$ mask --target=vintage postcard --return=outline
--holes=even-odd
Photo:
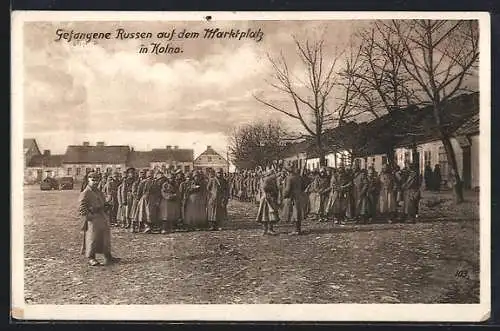
[[[160,13],[138,12],[40,12],[20,11],[12,13],[12,317],[24,320],[308,321],[409,321],[470,322],[487,320],[490,315],[490,26],[489,13],[431,12],[190,12]]]

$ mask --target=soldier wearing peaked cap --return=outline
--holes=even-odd
[[[103,193],[97,189],[97,181],[99,176],[96,173],[92,172],[87,175],[88,179],[88,184],[84,190],[80,193],[78,204],[79,206],[78,210],[82,224],[81,228],[84,233],[82,252],[88,259],[89,266],[97,266],[101,264],[96,258],[96,254],[104,254],[104,264],[107,265],[119,261],[119,259],[112,256],[111,251],[111,238],[109,222],[109,217],[106,212],[107,208],[106,200]]]

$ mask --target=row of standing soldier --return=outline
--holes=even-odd
[[[229,197],[229,187],[222,171],[207,171],[207,175],[199,171],[185,174],[181,171],[163,173],[161,170],[142,169],[137,171],[133,168],[128,168],[123,179],[119,173],[101,175],[97,188],[103,192],[109,207],[110,224],[128,229],[132,232],[157,233],[169,233],[175,226],[190,230],[209,227],[213,230],[221,229],[217,226],[227,218],[227,205]]]
[[[247,171],[239,174],[229,175],[230,189],[232,197],[244,201],[253,201],[259,204],[257,222],[264,224],[264,234],[274,234],[273,225],[281,219],[288,223],[293,221],[296,226],[293,234],[301,234],[301,221],[308,216],[323,221],[332,220],[336,223],[342,224],[348,221],[368,223],[375,217],[384,219],[390,223],[395,220],[405,220],[413,223],[418,216],[418,207],[420,199],[420,179],[413,165],[407,165],[402,169],[396,166],[392,170],[388,165],[384,165],[380,174],[375,173],[373,166],[363,170],[355,165],[353,169],[345,169],[342,165],[337,169],[322,168],[318,171],[311,172],[303,171],[299,174],[298,169],[289,166],[282,171],[269,170],[264,173],[256,171]],[[294,190],[298,192],[289,193]]]

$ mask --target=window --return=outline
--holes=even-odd
[[[91,170],[92,172],[92,168],[87,167],[86,169],[86,173],[90,172]],[[78,167],[77,170],[77,174],[80,174],[80,171]]]
[[[76,169],[76,174],[78,177],[81,173],[81,169],[82,168],[78,167]]]
[[[385,156],[382,156],[382,164],[387,164],[388,162],[387,163],[388,159],[387,161],[387,156],[383,155]]]
[[[207,158],[207,162],[212,162],[212,157],[208,156]]]
[[[72,173],[72,168],[68,167],[67,170],[67,174],[69,177]]]
[[[189,172],[190,171],[190,167],[191,166],[188,165],[184,166],[184,170],[185,172]]]

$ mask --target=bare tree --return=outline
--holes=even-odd
[[[284,141],[286,141],[289,135],[288,132],[281,122],[272,120],[267,122],[262,121],[241,126],[233,130],[229,138],[229,152],[236,167],[240,169],[254,169],[258,167],[265,168],[273,164],[274,161],[281,159],[285,146]]]
[[[394,20],[389,23],[380,23],[392,36],[396,36],[401,49],[390,47],[398,55],[399,59],[414,83],[423,99],[432,105],[435,124],[446,152],[447,158],[452,170],[454,185],[455,196],[458,203],[463,201],[463,192],[462,181],[458,170],[456,156],[450,140],[452,133],[448,131],[443,119],[444,106],[448,100],[465,90],[464,80],[478,64],[479,50],[479,34],[477,21],[461,20],[456,21],[434,20],[410,20],[398,21]]]
[[[328,111],[328,103],[330,95],[337,82],[337,74],[335,69],[338,58],[336,51],[334,57],[328,64],[325,56],[323,40],[312,42],[300,42],[294,38],[297,53],[304,67],[305,79],[298,77],[291,71],[283,53],[277,58],[268,57],[273,69],[272,81],[268,82],[271,87],[287,96],[293,105],[290,109],[258,96],[254,96],[259,102],[268,107],[300,122],[306,132],[313,140],[319,156],[321,165],[326,165],[324,139],[324,133],[326,128],[333,123],[332,111]]]
[[[353,116],[364,113],[376,118],[400,108],[416,103],[415,92],[410,88],[411,76],[407,73],[400,55],[403,49],[403,42],[389,30],[385,29],[381,23],[376,23],[371,27],[358,32],[359,45],[351,48],[351,57],[346,59],[346,64],[341,74],[344,78],[342,86],[345,91],[351,91],[350,106],[358,109]]]
[[[399,55],[403,47],[402,42],[390,31],[380,24],[376,23],[371,26],[360,31],[355,34],[357,44],[351,43],[349,55],[345,57],[345,64],[340,74],[342,78],[340,86],[343,93],[340,103],[342,108],[338,113],[341,119],[362,116],[366,119],[371,118],[376,119],[397,109],[405,108],[409,105],[417,102],[410,87],[411,77],[406,70]],[[387,144],[387,154],[389,163],[394,163],[394,144]],[[389,130],[378,134],[389,136],[393,135],[393,131]],[[394,137],[385,141],[395,141]]]

